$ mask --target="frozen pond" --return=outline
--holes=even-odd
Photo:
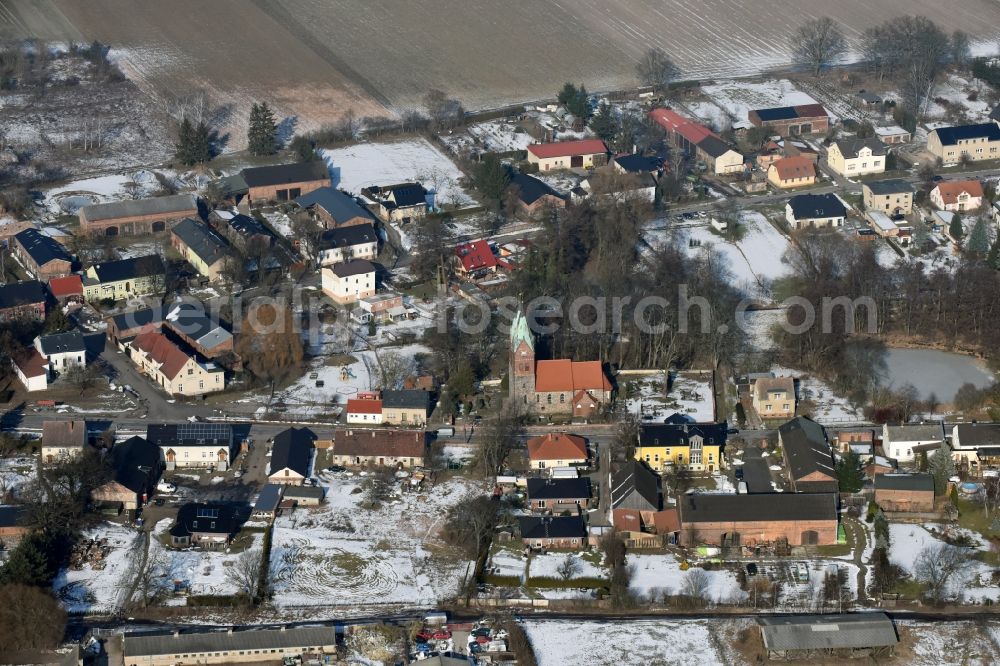
[[[961,386],[966,383],[971,383],[980,388],[990,385],[994,380],[994,376],[979,359],[966,355],[927,349],[915,349],[889,348],[886,357],[887,372],[886,383],[897,388],[909,383],[916,387],[921,398],[926,398],[933,392],[941,401],[950,401]]]

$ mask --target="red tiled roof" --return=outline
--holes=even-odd
[[[381,400],[375,399],[349,399],[347,403],[347,414],[381,414],[382,410],[382,404]]]
[[[770,167],[776,170],[779,178],[782,181],[799,178],[806,178],[815,177],[815,169],[813,163],[809,158],[801,156],[794,156],[782,158],[772,163]]]
[[[83,294],[83,287],[80,275],[70,275],[64,277],[54,278],[50,280],[48,284],[50,292],[56,298]]]
[[[151,359],[159,364],[159,371],[168,378],[174,379],[190,358],[187,354],[158,331],[152,330],[141,334],[135,338],[131,344],[148,355]]]
[[[939,182],[936,187],[944,204],[954,204],[958,202],[958,197],[963,193],[967,193],[969,196],[981,198],[985,195],[981,183],[977,180],[966,180],[964,181],[955,181]]]
[[[669,109],[659,108],[651,111],[649,116],[669,132],[677,133],[693,144],[697,144],[708,137],[718,138],[713,132],[704,126]]]
[[[375,456],[420,458],[426,454],[426,436],[424,431],[387,430],[347,429],[337,429],[334,436],[334,455],[342,455],[364,457]]]
[[[573,392],[584,390],[592,390],[611,391],[611,384],[604,373],[601,361],[593,361],[577,362],[567,359],[538,361],[536,365],[536,391],[543,392],[556,392],[560,391]]]
[[[456,246],[455,253],[459,258],[465,271],[470,272],[487,268],[493,268],[497,266],[497,261],[487,241],[485,240],[478,240]]]
[[[587,460],[587,452],[585,440],[581,437],[562,433],[549,433],[542,436],[532,438],[527,441],[527,446],[530,460],[534,461],[549,460]]]
[[[638,532],[642,530],[642,522],[640,510],[635,509],[612,509],[612,522],[616,532]]]
[[[820,117],[824,118],[828,117],[828,113],[822,105],[817,103],[812,104],[800,105],[793,107],[798,118],[816,118]]]
[[[13,361],[25,376],[29,378],[47,375],[48,361],[33,347],[14,356]]]
[[[681,527],[680,519],[678,509],[674,508],[670,508],[653,513],[653,521],[657,534],[662,535],[680,531]]]
[[[608,149],[605,143],[599,139],[585,139],[560,142],[536,144],[528,145],[527,151],[540,158],[566,157],[584,155],[607,153]]]

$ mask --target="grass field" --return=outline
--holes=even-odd
[[[583,81],[593,91],[634,85],[634,64],[650,46],[661,46],[674,56],[686,78],[706,78],[745,75],[789,63],[785,37],[806,19],[827,14],[842,23],[849,38],[856,38],[866,27],[904,13],[925,15],[949,32],[958,28],[992,44],[977,44],[976,52],[994,52],[1000,28],[1000,5],[990,0],[959,0],[946,4],[930,0],[842,0],[836,3],[815,0],[579,0],[569,3],[553,0],[498,2],[483,0],[229,0],[165,0],[137,3],[124,0],[0,0],[0,37],[36,37],[56,41],[99,39],[115,46],[124,70],[142,85],[166,99],[201,89],[232,113],[233,137],[251,99],[267,98],[285,118],[306,129],[335,119],[350,108],[359,116],[395,112],[418,105],[428,88],[439,87],[461,99],[470,108],[487,108],[514,101],[552,97],[565,80]]]

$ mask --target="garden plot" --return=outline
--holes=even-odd
[[[560,553],[546,553],[548,554],[537,555],[531,558],[529,568],[529,578],[563,578],[559,570],[566,560],[567,555]],[[575,564],[575,569],[569,579],[570,583],[573,578],[605,578],[609,573],[607,569],[594,563],[588,559],[583,558],[576,555],[571,555]]]
[[[946,543],[931,532],[946,530],[954,537],[966,535],[975,546],[964,550],[971,556],[977,551],[990,551],[990,545],[977,534],[968,530],[935,524],[919,525],[891,523],[889,557],[892,562],[903,568],[912,575],[915,571],[917,561],[922,551],[928,548],[935,548]],[[992,572],[990,567],[980,561],[969,561],[962,569],[948,584],[948,593],[959,597],[966,602],[976,602],[985,599],[997,600],[1000,595],[1000,588],[990,585],[989,577]]]
[[[670,554],[659,555],[651,554],[628,554],[627,562],[631,569],[630,589],[648,598],[662,593],[669,594],[681,594],[685,593],[687,583],[686,579],[691,571],[704,571],[697,566],[685,571],[681,570],[679,562]],[[735,603],[747,598],[747,593],[740,588],[734,571],[726,569],[704,570],[709,580],[705,595],[707,602],[724,604]]]
[[[627,379],[626,404],[628,412],[656,418],[666,417],[676,412],[687,415],[696,422],[709,422],[714,420],[714,399],[711,382],[711,375],[706,373],[687,373],[674,375],[667,396],[663,395],[666,377],[665,373],[660,372]]]
[[[702,86],[702,91],[734,121],[747,121],[749,110],[774,107],[813,104],[818,103],[814,98],[798,89],[792,82],[785,79],[755,83],[746,81],[724,81]]]
[[[939,666],[943,664],[962,664],[968,666],[988,666],[996,663],[996,642],[1000,637],[1000,623],[995,621],[983,622],[958,620],[947,622],[920,622],[906,619],[896,621],[902,645],[909,649],[907,653],[898,648],[896,651],[907,664],[914,666]]]
[[[863,416],[859,410],[852,406],[847,399],[835,393],[831,387],[820,379],[810,376],[806,376],[802,372],[774,365],[770,370],[777,376],[790,376],[797,377],[798,389],[797,398],[800,404],[804,401],[811,403],[813,407],[810,412],[812,418],[821,424],[836,423],[850,423],[863,421]]]
[[[561,620],[525,620],[524,625],[540,666],[561,666],[565,664],[585,664],[589,666],[618,666],[622,664],[661,664],[701,666],[708,664],[745,664],[743,660],[725,646],[746,622],[739,620],[641,620],[622,622],[585,622]]]
[[[360,194],[361,189],[373,185],[389,185],[411,181],[418,181],[435,195],[434,202],[437,207],[447,205],[465,208],[475,203],[458,182],[464,176],[459,169],[447,156],[424,138],[388,143],[362,143],[341,148],[320,150],[320,153],[329,166],[333,186],[355,194]]]
[[[53,590],[68,612],[75,613],[104,613],[113,612],[123,607],[128,600],[128,595],[138,573],[135,567],[140,560],[143,546],[142,538],[137,530],[111,523],[103,523],[82,533],[82,540],[105,540],[108,551],[104,559],[85,562],[79,570],[68,568],[61,570],[53,582]]]
[[[526,569],[527,561],[523,555],[518,551],[502,548],[497,550],[492,555],[490,561],[493,575],[502,576],[515,576],[523,580]]]
[[[362,510],[362,478],[343,473],[326,482],[326,504],[312,510],[300,509],[278,518],[274,527],[271,563],[275,589],[274,603],[280,607],[343,606],[363,606],[377,604],[399,604],[429,606],[454,594],[473,563],[456,556],[453,549],[443,548],[438,535],[449,507],[466,495],[476,491],[470,482],[456,477],[425,492],[404,492],[375,510]]]
[[[521,150],[525,150],[527,146],[535,142],[531,135],[514,124],[501,119],[469,125],[465,133],[459,133],[443,137],[445,142],[453,149],[457,149],[472,146],[480,147],[483,151],[496,152],[507,152]]]
[[[969,80],[951,73],[947,79],[937,84],[930,98],[925,116],[929,119],[948,119],[948,115],[957,113],[967,119],[971,123],[988,122],[990,113],[993,107],[986,101],[989,86],[978,79]],[[943,100],[946,104],[942,105],[938,100]],[[970,95],[975,98],[969,100]]]

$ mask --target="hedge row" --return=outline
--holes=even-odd
[[[527,587],[548,588],[587,588],[596,589],[608,586],[609,583],[607,579],[596,577],[587,577],[573,578],[566,580],[560,577],[529,577],[527,583]]]

